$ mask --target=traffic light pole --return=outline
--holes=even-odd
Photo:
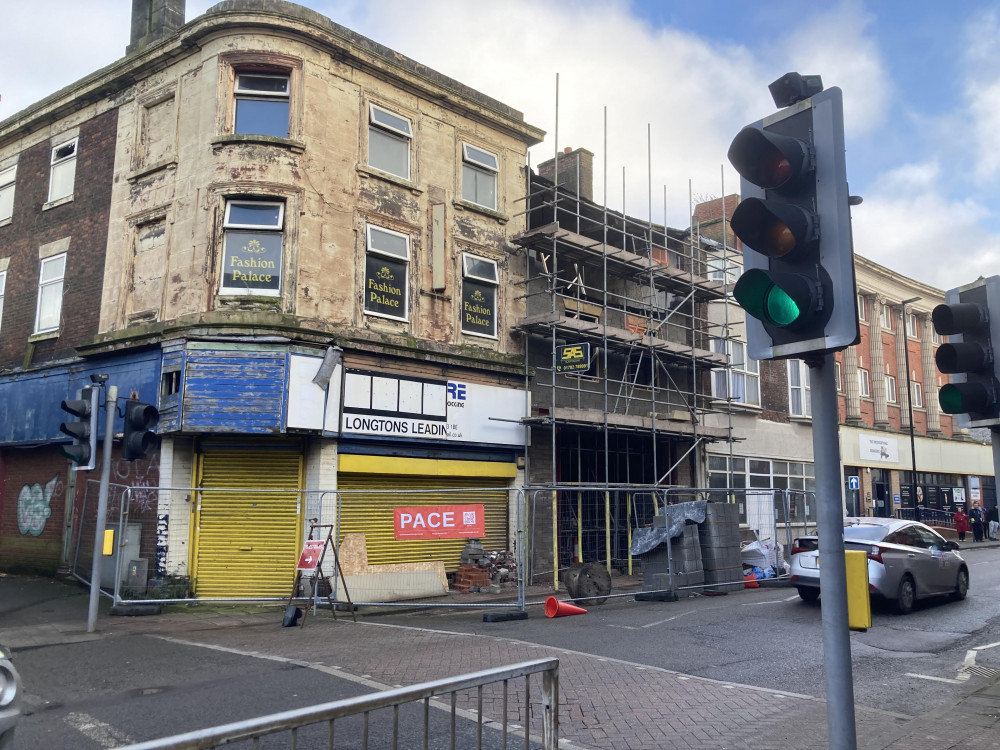
[[[820,568],[820,585],[822,593],[822,618],[829,743],[830,750],[857,750],[853,685],[849,630],[838,429],[839,429],[833,353],[806,359],[810,374],[813,443],[816,486]]]
[[[87,633],[95,632],[96,627],[100,590],[101,567],[103,552],[103,542],[108,502],[110,474],[113,445],[114,422],[117,406],[117,386],[112,385],[107,387],[106,412],[106,419],[102,455],[102,464],[95,533],[88,616]]]

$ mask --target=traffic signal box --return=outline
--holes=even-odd
[[[61,402],[61,409],[76,418],[76,420],[60,423],[60,431],[73,439],[72,444],[60,446],[60,452],[74,463],[73,471],[88,471],[94,469],[96,464],[97,419],[99,411],[99,387],[90,386],[77,391],[77,399],[66,399]]]
[[[747,314],[748,351],[754,359],[776,359],[841,350],[860,341],[845,155],[842,94],[840,88],[832,88],[796,102],[740,131],[731,145],[727,156],[741,176],[741,201],[731,217],[731,228],[743,245],[744,272],[733,288],[733,296]]]
[[[1000,352],[1000,276],[992,276],[946,292],[946,303],[935,307],[932,313],[932,321],[937,334],[948,337],[948,341],[939,346],[935,356],[938,368],[941,372],[952,376],[951,381],[939,389],[939,403],[944,412],[958,416],[958,424],[963,427],[991,426],[1000,424],[1000,367],[997,357]]]
[[[126,460],[134,460],[144,458],[149,450],[156,446],[158,439],[152,429],[158,423],[159,413],[157,409],[150,404],[133,399],[126,400],[124,416],[124,427],[122,445],[122,457]]]

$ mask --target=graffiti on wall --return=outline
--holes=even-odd
[[[156,508],[158,495],[157,491],[159,471],[159,452],[150,455],[148,460],[132,461],[121,459],[116,460],[113,466],[114,482],[132,487],[130,499],[130,507],[139,512],[147,511]]]
[[[22,486],[18,496],[17,509],[17,520],[20,533],[24,535],[40,536],[51,513],[50,503],[53,496],[63,488],[58,473],[43,486],[38,483]]]
[[[167,569],[168,540],[169,528],[169,514],[162,514],[157,516],[155,562],[156,572],[158,576],[166,575]]]

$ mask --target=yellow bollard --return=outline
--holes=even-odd
[[[845,553],[845,559],[849,624],[849,629],[864,631],[871,628],[872,623],[870,602],[867,553],[848,549]]]

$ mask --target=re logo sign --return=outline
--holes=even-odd
[[[485,534],[485,521],[484,504],[470,505],[404,507],[394,509],[394,528],[396,540],[423,540],[465,538],[482,538]]]

